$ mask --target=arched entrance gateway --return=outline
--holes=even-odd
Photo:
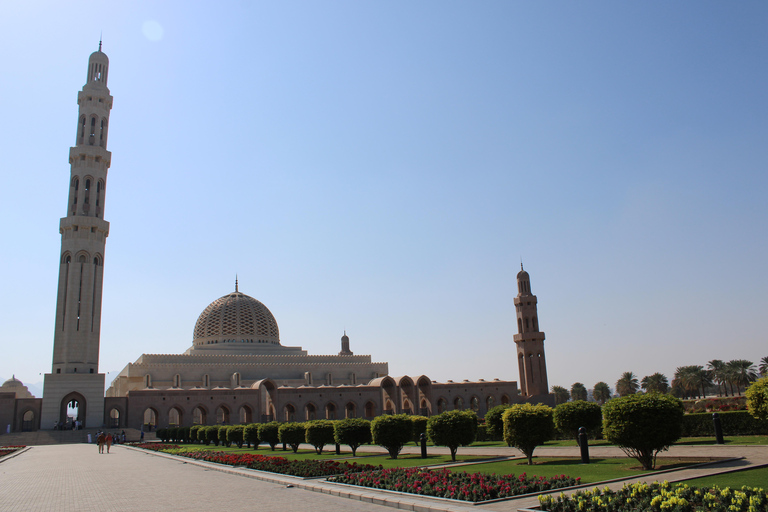
[[[85,419],[87,416],[86,401],[83,395],[77,392],[71,392],[62,399],[60,406],[59,422],[58,426],[60,429],[65,428],[72,429],[76,421],[82,428],[86,428]]]

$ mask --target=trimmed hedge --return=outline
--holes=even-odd
[[[310,444],[315,448],[317,455],[321,454],[325,445],[334,443],[334,422],[331,420],[321,419],[310,421],[305,423],[305,441]]]
[[[244,426],[243,439],[249,448],[253,445],[254,449],[258,449],[260,441],[259,434],[259,424],[255,423],[251,423]]]
[[[425,432],[426,435],[427,428],[427,424],[428,418],[424,416],[415,415],[410,416],[412,424],[413,440],[417,446],[420,446],[420,435]]]
[[[758,420],[745,411],[718,412],[722,428],[724,436],[754,435],[764,435],[768,434],[768,423]],[[683,437],[707,437],[714,436],[714,426],[712,413],[695,413],[683,415]]]
[[[244,425],[235,425],[227,427],[226,432],[226,436],[227,446],[231,445],[232,443],[236,444],[238,448],[242,448],[244,440]]]
[[[264,442],[270,445],[271,450],[274,451],[276,445],[279,441],[279,431],[280,423],[273,421],[272,422],[266,423],[258,424],[258,437],[260,442]]]

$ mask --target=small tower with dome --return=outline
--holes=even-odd
[[[344,333],[341,339],[341,350],[339,353],[340,356],[351,355],[353,355],[353,353],[350,349],[349,341],[349,337],[347,335],[345,330]]]

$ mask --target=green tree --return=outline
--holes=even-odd
[[[651,375],[643,377],[641,381],[641,386],[644,391],[649,392],[667,393],[669,390],[669,383],[667,377],[660,373],[657,372]]]
[[[718,395],[721,395],[721,388],[725,395],[728,396],[728,390],[726,385],[728,381],[728,375],[726,363],[724,361],[715,359],[708,362],[707,367],[713,381],[718,387]]]
[[[508,445],[516,447],[524,453],[528,459],[528,464],[532,465],[533,452],[536,447],[553,438],[554,432],[553,409],[542,404],[534,405],[526,403],[513,405],[503,414],[504,438]]]
[[[768,377],[762,377],[751,384],[746,390],[747,406],[749,413],[758,420],[768,421]]]
[[[266,423],[262,423],[258,425],[258,437],[260,441],[269,444],[271,450],[274,451],[276,446],[280,439],[279,432],[280,423],[274,421]]]
[[[292,447],[293,452],[296,453],[300,445],[305,439],[305,427],[304,423],[294,422],[288,422],[280,425],[279,430],[278,428],[279,441]]]
[[[319,420],[314,420],[305,423],[305,439],[307,443],[313,445],[317,454],[321,454],[325,445],[328,444],[334,443],[334,422],[326,419]]]
[[[759,366],[759,372],[762,377],[764,377],[768,376],[768,356],[764,356],[760,361]]]
[[[665,450],[682,436],[683,408],[680,400],[671,396],[657,393],[648,394],[633,394],[609,400],[603,407],[603,435],[609,442],[617,445],[630,457],[636,458],[646,470],[654,469],[658,452]]]
[[[616,383],[616,391],[621,397],[637,393],[639,386],[638,380],[633,372],[624,372]]]
[[[558,405],[554,410],[553,417],[555,428],[565,436],[578,439],[578,432],[580,427],[585,427],[589,435],[594,436],[598,433],[602,423],[602,415],[601,408],[597,403],[579,400]]]
[[[412,424],[408,415],[403,414],[397,415],[384,415],[376,417],[371,424],[372,438],[372,442],[387,449],[392,459],[396,459],[403,446],[411,440],[412,436]]]
[[[260,442],[259,435],[259,424],[255,423],[251,423],[244,426],[243,438],[249,448],[253,445],[254,449],[258,449],[259,443]]]
[[[224,425],[217,426],[217,433],[218,441],[224,446],[230,447],[231,443],[227,441],[227,432],[228,426]]]
[[[233,425],[226,428],[226,439],[229,447],[232,443],[236,444],[238,448],[242,448],[244,440],[244,433],[245,425]]]
[[[411,415],[410,417],[412,424],[412,439],[419,447],[420,440],[420,436],[422,433],[426,433],[426,429],[428,418],[424,416],[416,415]]]
[[[611,390],[607,383],[601,381],[596,383],[593,390],[593,398],[597,403],[601,405],[611,398]]]
[[[218,430],[218,426],[207,426],[204,428],[205,432],[205,444],[207,445],[213,442],[217,447],[219,443]]]
[[[571,397],[574,401],[579,400],[587,400],[588,395],[587,390],[584,384],[580,382],[577,382],[572,385],[570,392]]]
[[[427,424],[427,434],[429,438],[435,445],[448,447],[451,453],[452,461],[456,461],[456,453],[459,446],[466,446],[474,442],[477,430],[477,415],[472,411],[459,411],[455,410],[445,412],[429,418]]]
[[[485,416],[485,421],[488,433],[492,436],[499,438],[503,436],[503,426],[502,415],[512,405],[508,404],[500,404],[502,405],[495,406],[488,411]]]
[[[729,361],[727,364],[732,374],[732,381],[737,387],[737,391],[740,395],[741,387],[746,388],[749,384],[757,379],[757,372],[754,364],[750,361],[742,359]]]
[[[201,425],[195,425],[190,428],[190,441],[194,443],[200,441],[199,434],[198,434],[201,428],[202,428]]]
[[[555,402],[556,405],[567,402],[570,398],[570,394],[567,389],[561,386],[552,386],[552,394],[554,394]]]
[[[371,422],[365,419],[359,418],[348,418],[334,422],[334,439],[336,443],[348,445],[352,451],[353,457],[356,456],[356,451],[362,444],[370,444],[372,440],[371,429]]]

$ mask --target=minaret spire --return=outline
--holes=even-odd
[[[107,175],[111,162],[111,153],[106,149],[109,120],[113,99],[107,86],[109,59],[101,50],[101,39],[100,49],[90,55],[86,83],[78,94],[78,110],[75,145],[69,149],[70,175],[66,215],[60,220],[61,248],[51,374],[45,374],[41,423],[46,428],[51,428],[57,421],[66,422],[66,403],[74,401],[78,403],[78,418],[85,426],[96,427],[103,423],[105,375],[99,372],[100,330],[102,306],[102,294],[106,239],[109,233],[109,224],[104,218]]]
[[[545,334],[539,330],[537,310],[537,297],[531,293],[530,275],[523,269],[521,261],[521,271],[517,274],[518,294],[514,299],[517,321],[518,333],[513,336],[516,345],[520,379],[519,383],[521,392],[525,396],[545,395],[549,392],[544,347]]]

